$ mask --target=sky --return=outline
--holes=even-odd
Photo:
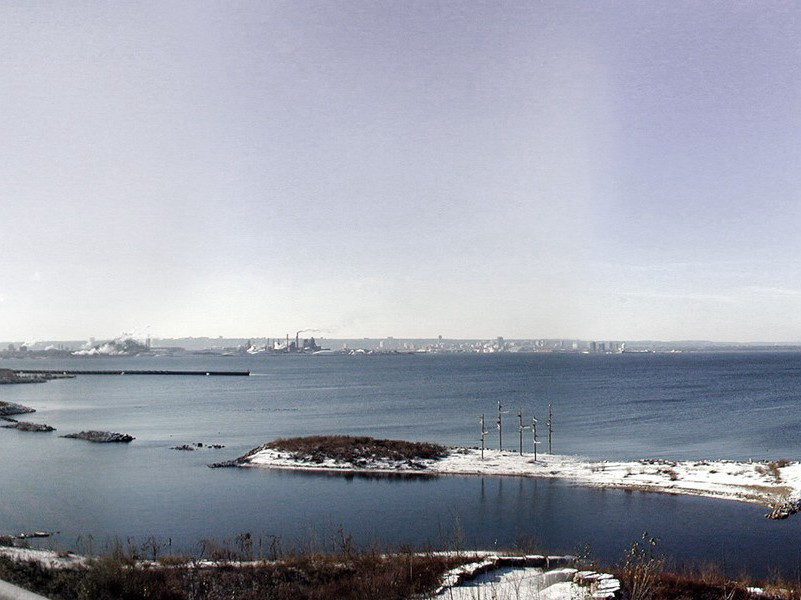
[[[556,338],[751,341],[801,341],[801,10],[792,2],[552,1],[140,1],[0,2],[0,340],[103,338],[134,330],[158,337],[207,336],[276,337],[308,327],[328,337]]]

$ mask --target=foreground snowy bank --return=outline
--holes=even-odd
[[[279,444],[271,443],[255,449],[249,453],[222,466],[254,467],[350,473],[354,472],[447,475],[515,476],[565,479],[581,485],[692,495],[742,501],[771,507],[770,517],[783,518],[798,511],[801,506],[801,464],[787,461],[758,462],[645,460],[621,462],[585,460],[574,456],[539,454],[535,461],[533,455],[497,450],[484,450],[484,458],[480,449],[451,448],[439,458],[396,458],[360,456],[351,460],[341,457],[312,456],[295,450],[283,450]]]
[[[432,594],[425,594],[421,597],[451,600],[476,600],[482,598],[494,598],[498,600],[522,600],[528,598],[540,600],[611,600],[621,597],[622,583],[611,574],[577,569],[575,556],[518,555],[506,556],[484,551],[462,553],[450,552],[421,553],[414,556],[423,559],[451,559],[457,565],[441,575],[439,586]],[[156,571],[160,569],[201,571],[218,569],[227,570],[240,570],[244,573],[272,567],[277,571],[288,564],[281,560],[181,560],[175,557],[166,564],[156,561],[139,559],[128,563],[125,568],[129,573],[139,569]],[[96,559],[67,553],[45,550],[0,546],[0,557],[19,563],[35,564],[43,571],[87,571],[97,564]],[[18,588],[9,588],[5,596],[0,580],[0,599],[12,598],[45,600]],[[405,554],[387,554],[380,557],[390,563],[403,564],[410,558]],[[299,570],[294,564],[293,577],[298,577]]]

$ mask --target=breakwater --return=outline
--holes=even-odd
[[[213,371],[191,370],[29,370],[17,370],[15,373],[21,377],[39,376],[56,378],[62,376],[89,375],[136,375],[159,376],[169,375],[186,376],[249,376],[251,371]]]

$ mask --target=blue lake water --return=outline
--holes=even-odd
[[[87,376],[35,385],[0,386],[0,399],[32,406],[38,412],[24,418],[59,428],[54,434],[36,434],[0,429],[0,533],[43,529],[62,532],[47,543],[66,548],[101,550],[115,539],[143,543],[150,535],[171,543],[173,550],[193,549],[203,538],[229,539],[248,531],[264,544],[279,537],[283,547],[302,545],[332,546],[341,528],[362,543],[374,541],[388,547],[404,544],[482,548],[538,545],[549,552],[569,552],[587,544],[600,559],[612,563],[645,531],[660,538],[659,550],[678,563],[716,561],[733,574],[796,573],[801,562],[801,516],[778,522],[763,519],[764,508],[732,502],[571,486],[565,482],[514,478],[442,477],[435,479],[398,479],[332,476],[260,470],[208,469],[207,463],[232,458],[274,437],[326,433],[347,433],[473,446],[479,443],[479,417],[483,412],[492,425],[488,444],[498,445],[494,423],[499,398],[504,405],[505,446],[517,448],[517,409],[544,422],[549,401],[554,406],[554,452],[609,459],[660,458],[801,459],[801,354],[507,355],[290,356],[145,358],[85,358],[60,361],[1,361],[0,368],[251,370],[252,377]],[[133,434],[137,439],[129,445],[99,445],[57,437],[81,429],[104,429]],[[179,452],[169,447],[194,442],[225,444],[226,448]]]

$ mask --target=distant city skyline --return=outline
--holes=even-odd
[[[0,281],[0,340],[115,338],[125,331],[147,332],[154,337],[223,336],[315,329],[327,337],[494,339],[698,340],[793,343],[801,336],[801,67],[801,22],[795,2],[587,2],[325,1],[151,1],[104,4],[80,1],[0,4],[0,129],[2,277]]]
[[[79,339],[0,340],[0,354],[25,352],[46,353],[50,351],[65,352],[105,349],[110,350],[131,349],[132,355],[143,351],[173,349],[197,350],[201,349],[252,350],[256,353],[271,349],[307,349],[311,350],[352,348],[370,348],[392,350],[419,350],[439,348],[449,351],[475,351],[480,348],[492,351],[503,349],[507,351],[564,351],[602,353],[640,352],[646,350],[669,351],[681,350],[692,351],[724,351],[733,349],[780,350],[801,351],[801,342],[792,341],[778,342],[738,342],[707,340],[672,340],[604,338],[509,338],[505,336],[449,338],[438,336],[411,338],[389,336],[381,337],[329,337],[322,335],[300,334],[233,336],[201,336],[161,337],[126,332],[122,335],[114,337],[91,337]]]

